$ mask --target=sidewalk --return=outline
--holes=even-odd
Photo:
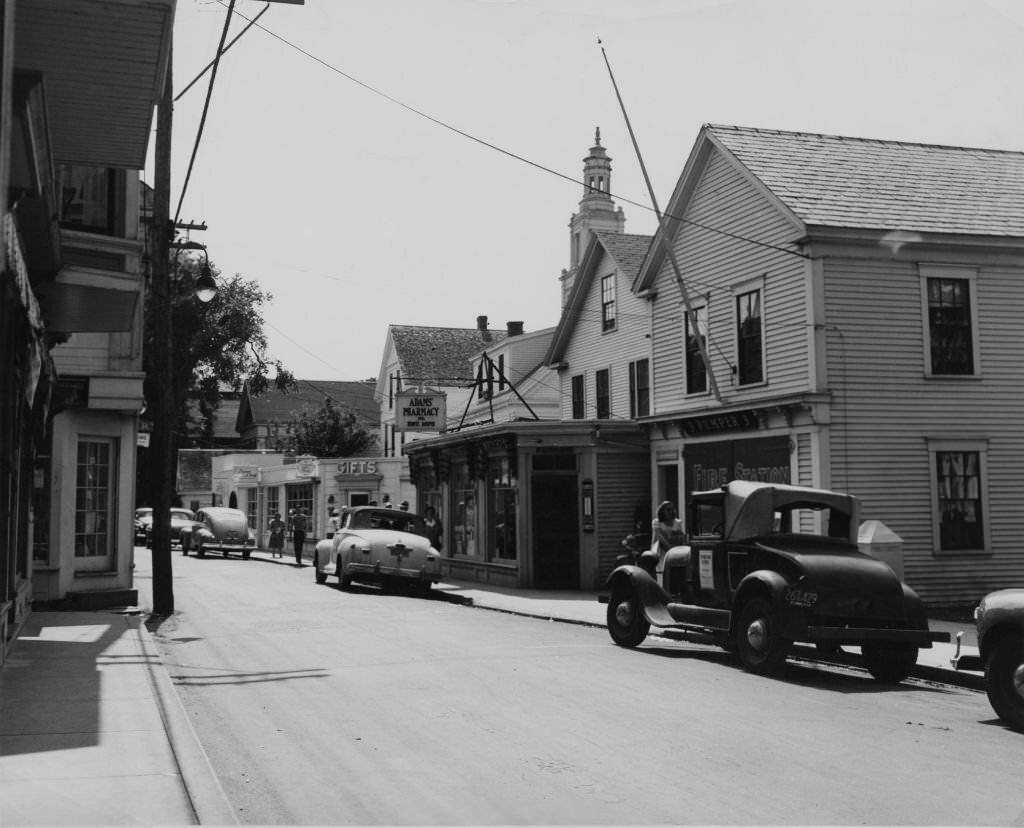
[[[14,643],[7,663],[0,670],[0,796],[2,825],[173,825],[238,823],[183,708],[138,607],[118,611],[74,612],[34,612]],[[483,609],[603,628],[606,608],[593,592],[526,590],[447,580],[435,588],[439,599]],[[981,689],[979,675],[953,672],[949,663],[955,645],[942,643],[922,652],[914,677]],[[971,625],[934,621],[931,628],[963,633],[968,652],[977,652]],[[253,561],[293,566],[293,558],[273,559],[269,553],[255,552]],[[797,648],[797,657],[815,657],[813,649]],[[835,660],[858,666],[859,655]]]

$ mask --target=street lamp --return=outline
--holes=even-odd
[[[170,248],[180,250],[199,250],[203,253],[204,262],[200,269],[200,274],[194,284],[194,294],[202,303],[207,303],[215,297],[217,292],[217,285],[211,270],[206,246],[197,242],[187,241],[178,243],[171,243]]]

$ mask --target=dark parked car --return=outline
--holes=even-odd
[[[134,530],[133,541],[137,544],[145,544],[147,540],[152,521],[152,507],[141,507],[134,510]]]
[[[187,527],[190,528],[195,521],[195,516],[189,509],[183,508],[170,508],[170,541],[172,546],[176,543],[181,543],[181,531]],[[152,548],[152,514],[145,523],[145,544],[147,548]]]
[[[187,556],[190,551],[196,551],[199,557],[204,557],[207,551],[220,551],[225,558],[232,552],[236,552],[248,561],[255,546],[255,533],[249,528],[246,513],[240,510],[226,507],[207,507],[196,512],[194,521],[190,526],[181,528],[182,553]]]
[[[668,550],[654,575],[639,565],[625,564],[614,569],[607,582],[607,625],[612,639],[621,646],[635,647],[645,639],[652,625],[673,629],[682,637],[733,648],[744,668],[767,675],[780,669],[794,641],[813,643],[827,651],[846,645],[860,645],[865,666],[878,681],[896,683],[907,677],[915,664],[920,647],[931,648],[933,641],[949,641],[949,633],[931,632],[921,599],[883,562],[861,552],[857,545],[859,502],[849,494],[787,485],[734,481],[720,488],[691,495],[688,513],[687,544]]]
[[[996,590],[985,596],[974,612],[979,650],[979,655],[960,655],[958,647],[953,663],[954,669],[985,672],[986,690],[991,705],[999,717],[1015,729],[1024,731],[1024,588]]]

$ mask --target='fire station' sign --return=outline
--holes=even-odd
[[[428,391],[400,391],[395,396],[395,431],[443,432],[446,425],[446,394],[442,392]]]

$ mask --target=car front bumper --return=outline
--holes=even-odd
[[[345,566],[346,573],[354,577],[363,576],[371,576],[375,578],[398,578],[435,583],[441,581],[441,574],[439,570],[433,567],[411,568],[387,566],[378,563],[358,563],[352,562]]]

